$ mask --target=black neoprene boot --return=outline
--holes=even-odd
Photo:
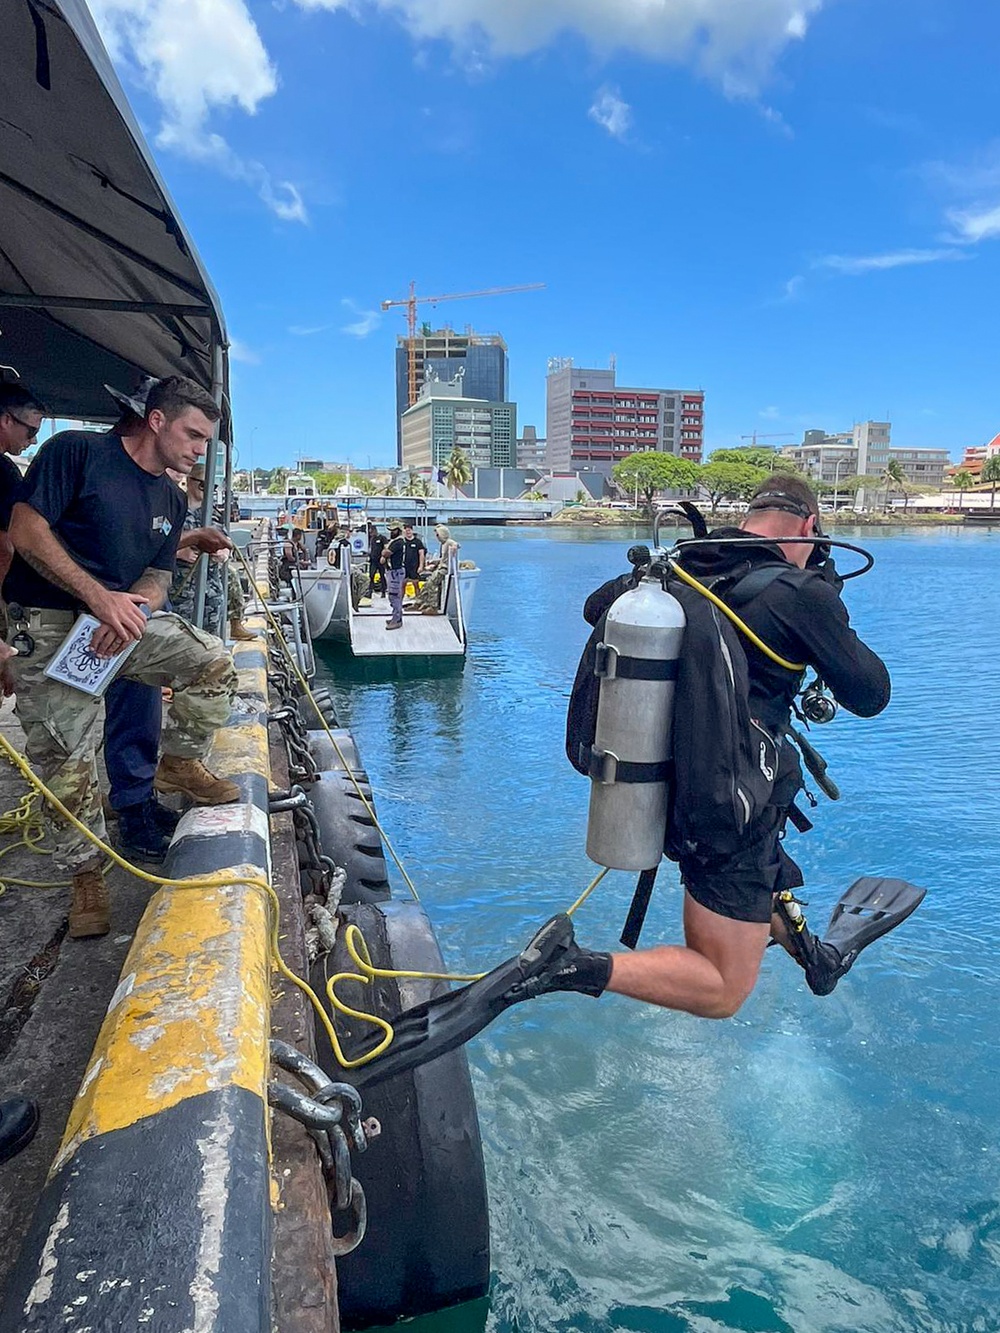
[[[795,957],[804,970],[807,984],[812,992],[818,996],[825,996],[832,993],[841,977],[849,970],[850,963],[845,966],[841,955],[835,947],[818,939],[805,927],[793,938],[793,945],[797,946]]]
[[[599,998],[606,988],[611,974],[612,963],[610,954],[587,950],[576,943],[569,926],[569,939],[564,948],[546,969],[520,983],[518,989],[520,998],[532,998],[538,995],[559,991],[575,992]]]

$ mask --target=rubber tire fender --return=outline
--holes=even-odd
[[[382,1132],[364,1154],[352,1154],[353,1171],[364,1187],[368,1206],[368,1231],[359,1250],[336,1261],[341,1325],[347,1330],[382,1325],[479,1298],[488,1290],[490,1266],[488,1201],[478,1118],[465,1051],[457,1050],[363,1092],[363,1117],[376,1116]],[[375,967],[439,972],[445,969],[430,923],[419,903],[403,900],[379,904],[360,904],[344,908],[335,951],[313,964],[311,983],[326,1005],[326,980],[336,972],[357,970],[343,943],[347,923],[360,927]],[[377,1012],[391,1021],[401,1011],[447,990],[447,983],[420,980],[380,978],[370,985],[343,982],[337,989],[348,1005]],[[349,1056],[371,1025],[333,1013],[333,1022]],[[334,1080],[352,1080],[336,1061],[324,1031],[316,1029],[320,1062]]]
[[[308,729],[318,728],[322,730],[323,721],[334,730],[340,727],[334,703],[329,691],[321,690],[313,692],[312,699],[304,695],[296,698],[295,705],[304,726]]]
[[[341,899],[342,903],[383,902],[391,897],[381,837],[352,780],[341,770],[321,772],[307,790],[319,830],[322,852],[348,873]],[[358,781],[367,801],[371,803],[371,786],[359,777]]]
[[[345,729],[331,727],[331,732],[343,757],[338,752],[325,730],[309,730],[307,734],[308,745],[318,770],[345,770],[345,763],[357,776],[364,773],[356,745],[351,732]]]

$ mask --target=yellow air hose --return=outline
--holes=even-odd
[[[724,601],[680,566],[676,561],[668,558],[667,562],[670,568],[682,581],[705,597],[714,605],[768,658],[785,669],[795,673],[800,673],[806,670],[807,664],[792,662],[782,657],[769,647]]]

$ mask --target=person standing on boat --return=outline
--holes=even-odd
[[[326,553],[336,540],[338,533],[338,523],[336,519],[327,519],[324,526],[317,535],[315,548],[317,560]]]
[[[390,611],[390,616],[385,625],[386,630],[394,630],[402,627],[403,588],[406,579],[405,568],[405,540],[398,524],[390,526],[390,539],[382,553],[381,562],[385,575]]]
[[[426,547],[421,538],[415,535],[412,524],[406,523],[403,527],[405,582],[411,582],[415,584],[423,576],[426,560]]]
[[[383,599],[386,595],[386,583],[385,576],[381,563],[381,557],[386,545],[387,539],[374,522],[370,522],[368,526],[369,544],[369,586],[367,594],[369,598],[374,597],[376,585]]]

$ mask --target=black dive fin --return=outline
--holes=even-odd
[[[829,990],[847,972],[863,949],[898,926],[914,912],[924,898],[926,890],[899,879],[871,877],[861,877],[848,889],[834,908],[828,927],[822,939],[822,944],[833,948],[839,956],[839,964],[830,980]]]
[[[903,922],[922,903],[926,890],[899,879],[864,877],[857,880],[842,897],[835,907],[823,938],[824,942],[833,945],[844,958],[849,954],[856,956],[864,948]]]
[[[386,1053],[353,1071],[351,1078],[358,1088],[367,1088],[425,1063],[466,1043],[511,1005],[544,993],[557,972],[571,962],[578,951],[569,915],[560,914],[547,921],[521,953],[499,965],[481,979],[405,1011],[392,1022],[394,1038]]]

